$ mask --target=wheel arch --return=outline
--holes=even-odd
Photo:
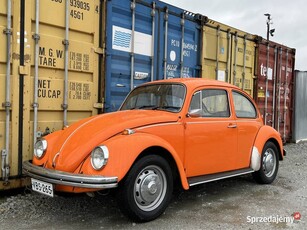
[[[278,151],[279,160],[283,160],[284,156],[283,144],[279,133],[276,130],[269,126],[263,126],[259,131],[255,140],[254,145],[258,150],[261,155],[265,145],[267,142],[271,142],[277,147]]]
[[[123,159],[116,162],[116,169],[117,175],[120,181],[124,180],[128,173],[132,168],[135,163],[141,158],[147,155],[158,155],[166,159],[172,169],[175,179],[177,175],[178,180],[173,182],[180,182],[181,186],[186,190],[190,188],[189,187],[182,160],[179,153],[169,143],[157,136],[145,133],[135,133],[135,134],[123,136],[123,135],[112,138],[103,143],[109,148],[110,156],[112,153],[117,154],[117,158]],[[125,148],[124,149],[118,145],[120,141]],[[114,174],[114,170],[109,172]]]
[[[160,146],[150,146],[142,151],[137,158],[136,158],[134,163],[136,162],[140,159],[146,156],[151,155],[157,155],[165,159],[168,163],[170,165],[173,176],[174,184],[175,186],[180,184],[183,188],[183,183],[181,179],[180,173],[176,162],[172,154],[166,149]]]

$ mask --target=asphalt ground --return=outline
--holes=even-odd
[[[135,223],[126,218],[118,209],[116,199],[112,194],[97,194],[94,198],[86,195],[57,195],[53,198],[38,194],[28,189],[0,193],[0,230],[25,229],[135,229],[245,229],[307,229],[307,141],[296,144],[286,144],[287,155],[284,161],[280,162],[278,177],[271,185],[260,185],[253,181],[252,175],[247,175],[196,186],[187,191],[179,191],[175,192],[171,202],[165,213],[156,220],[146,223]]]

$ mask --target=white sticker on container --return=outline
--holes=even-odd
[[[176,52],[172,50],[171,52],[170,50],[170,60],[174,62],[176,59]]]
[[[118,50],[126,52],[131,52],[132,50],[131,44],[132,42],[132,31],[129,29],[124,28],[116,26],[113,26],[112,31],[112,47],[114,50]],[[143,55],[148,56],[152,56],[152,35],[147,34],[135,31],[134,34],[134,53]]]

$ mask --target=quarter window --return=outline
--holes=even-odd
[[[235,111],[237,117],[240,118],[256,118],[257,114],[256,110],[252,102],[245,96],[238,92],[233,91],[233,96]]]
[[[193,114],[197,114],[202,117],[229,117],[230,115],[229,105],[227,93],[225,90],[215,89],[206,89],[204,90],[198,91],[194,94],[190,105],[189,112],[189,113]]]

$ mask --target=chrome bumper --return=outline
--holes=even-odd
[[[68,186],[85,188],[98,189],[102,189],[113,188],[117,187],[118,183],[117,181],[118,177],[109,177],[89,175],[69,173],[61,171],[53,170],[34,165],[29,161],[24,161],[23,164],[23,173],[28,176],[42,181],[47,182],[58,185],[64,185]]]

